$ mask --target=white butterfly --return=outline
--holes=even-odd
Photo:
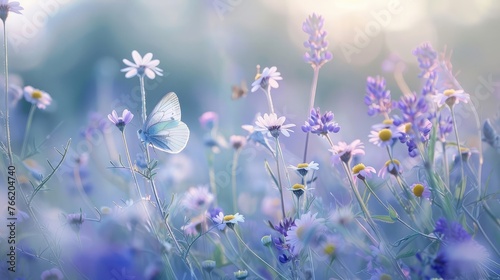
[[[184,149],[188,141],[190,133],[189,129],[186,124],[181,121],[181,111],[179,101],[177,96],[173,91],[165,95],[155,107],[144,123],[143,128],[138,130],[139,139],[147,145],[150,145],[157,149],[165,152],[174,154],[178,153]]]

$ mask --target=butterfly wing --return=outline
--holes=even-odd
[[[155,107],[152,112],[147,118],[143,128],[142,138],[149,144],[162,151],[169,153],[178,153],[184,149],[189,138],[190,132],[186,124],[181,121],[181,110],[177,95],[171,91],[170,93],[166,94]]]
[[[149,132],[148,141],[151,145],[157,149],[165,152],[174,154],[178,153],[184,149],[187,144],[189,137],[190,133],[189,129],[186,124],[181,121],[170,120],[170,121],[161,122],[157,124],[150,128]]]

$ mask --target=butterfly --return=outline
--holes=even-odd
[[[173,91],[165,95],[155,107],[144,123],[142,129],[138,130],[139,139],[143,142],[161,151],[174,154],[178,153],[184,149],[189,139],[190,131],[186,124],[181,121],[181,111],[179,101],[177,96]]]
[[[246,83],[243,79],[240,86],[234,85],[232,87],[232,99],[235,100],[245,96],[248,92],[248,88]]]

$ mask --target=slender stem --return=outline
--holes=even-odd
[[[217,187],[215,178],[215,174],[214,163],[215,155],[213,151],[209,150],[208,158],[209,177],[209,181],[212,193],[213,193],[214,197],[214,205],[216,206],[218,205],[217,200],[218,195],[217,194]]]
[[[458,186],[459,189],[457,197],[457,207],[458,209],[461,205],[460,204],[465,192],[465,182],[464,163],[462,157],[461,147],[460,142],[458,131],[458,128],[456,122],[455,114],[453,106],[450,106],[451,116],[452,114],[453,126],[453,131],[454,129],[457,145],[458,153],[458,157],[460,165],[461,171],[461,181],[459,185]]]
[[[283,190],[281,179],[280,167],[279,160],[279,154],[281,153],[279,147],[279,141],[277,136],[276,138],[276,161],[278,180],[278,187],[280,195],[281,207],[283,218],[284,219],[286,218],[286,214],[284,205]]]
[[[28,117],[25,131],[25,135],[23,141],[21,153],[21,158],[23,159],[25,155],[25,152],[29,136],[29,131],[30,131],[33,118],[36,107],[36,105],[34,104],[32,104]]]
[[[315,271],[313,261],[311,249],[309,246],[308,253],[310,261],[311,268],[312,278],[313,280],[317,279],[315,277]]]
[[[320,67],[313,67],[313,80],[311,86],[310,98],[309,107],[309,113],[311,110],[314,106],[318,80]],[[306,135],[306,138],[304,150],[303,162],[306,162],[307,158],[307,152],[308,148],[309,136],[309,131]]]
[[[9,163],[11,166],[13,163],[13,155],[11,145],[10,127],[9,118],[9,105],[8,82],[8,60],[7,41],[5,19],[3,22],[4,44],[4,55],[5,61],[4,66],[5,88],[5,113],[6,111],[5,118],[6,135]]]
[[[232,243],[227,234],[224,234],[226,238],[228,243],[232,249],[238,256],[242,263],[253,273],[261,279],[266,279],[262,276],[249,265],[243,258],[240,253],[241,252],[238,252]]]
[[[413,94],[411,90],[404,79],[403,73],[402,69],[404,68],[404,64],[402,62],[398,62],[396,66],[396,68],[394,72],[394,77],[396,82],[398,86],[405,96]]]
[[[266,96],[268,102],[269,110],[270,113],[275,113],[274,108],[270,91],[270,85],[268,85],[267,89],[260,88],[264,91],[264,92]]]
[[[140,77],[139,75],[140,83],[141,94],[142,108],[142,122],[145,123],[146,121],[147,112],[146,111],[146,95],[144,83],[144,77],[142,74]]]
[[[233,209],[233,213],[237,213],[237,197],[236,178],[236,173],[239,155],[240,153],[240,149],[237,149],[234,154],[233,157],[232,169],[231,173],[232,187]]]
[[[286,279],[288,278],[282,274],[272,266],[268,263],[265,261],[248,246],[247,243],[242,240],[238,233],[234,230],[233,231],[237,238],[246,248],[248,250],[263,263],[280,276],[281,278]]]
[[[448,161],[446,153],[446,142],[444,142],[442,143],[443,157],[443,165],[445,180],[444,179],[447,188],[449,189],[450,187],[450,179],[449,170]]]
[[[93,211],[97,212],[96,213],[97,218],[100,218],[100,214],[97,210],[97,209],[92,203],[89,199],[87,194],[85,192],[82,181],[81,181],[79,165],[76,165],[74,168],[73,173],[76,187],[79,193],[87,207]]]
[[[277,142],[277,146],[279,151],[279,155],[283,165],[283,167],[286,167],[286,163],[284,157],[283,151],[282,150],[281,145],[278,140]],[[287,180],[288,186],[291,187],[291,182],[289,173],[287,168],[284,168],[285,176]]]

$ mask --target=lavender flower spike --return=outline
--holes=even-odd
[[[304,58],[307,63],[310,63],[313,68],[319,68],[328,61],[332,59],[332,53],[327,50],[328,45],[328,41],[326,40],[327,32],[323,30],[324,20],[323,16],[317,16],[316,14],[312,14],[305,20],[302,26],[303,31],[309,35],[308,40],[304,42],[304,46],[310,49],[305,53]]]
[[[368,77],[366,87],[366,94],[364,100],[365,104],[369,107],[368,114],[369,116],[373,116],[376,114],[382,114],[387,115],[391,112],[393,104],[391,98],[390,91],[386,90],[386,86],[385,79],[379,76],[374,77]]]

